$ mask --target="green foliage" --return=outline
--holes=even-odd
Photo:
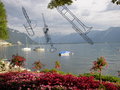
[[[55,69],[44,69],[40,72],[48,73],[46,72],[55,72],[63,75],[66,74],[65,72],[58,70],[54,68]]]
[[[102,81],[105,81],[116,82],[120,83],[120,78],[115,76],[106,75],[102,75],[101,77]],[[70,74],[75,76],[79,76],[77,75],[72,74],[70,73],[66,73],[62,71],[60,71],[56,69],[45,69],[40,72],[46,72],[44,73],[51,72],[55,72],[63,75]],[[82,76],[86,76],[88,77],[92,76],[97,80],[99,80],[100,76],[99,78],[99,73],[83,73],[85,74],[80,74],[79,77]]]
[[[114,3],[118,5],[120,5],[120,0],[112,0],[112,3]]]
[[[54,69],[44,69],[40,71],[45,73],[50,72],[52,72],[55,73],[53,72],[64,75],[69,75],[78,76],[78,75],[71,73],[61,71],[57,69],[53,68]]]
[[[55,67],[56,69],[60,69],[61,67],[61,65],[59,61],[55,61]]]
[[[92,66],[91,70],[98,71],[99,73],[99,79],[101,83],[102,81],[102,76],[101,78],[102,72],[103,67],[108,65],[107,61],[106,60],[103,56],[100,57],[96,59],[98,60],[93,62],[93,68]]]
[[[65,90],[63,87],[59,86],[57,87],[53,87],[52,90]]]
[[[71,5],[73,2],[73,0],[51,0],[49,4],[48,3],[48,8],[53,9],[53,8],[57,8],[58,6],[62,6],[66,4],[67,5]],[[120,0],[112,0],[111,2],[116,4],[119,5],[120,5]]]
[[[100,84],[98,88],[98,90],[106,90],[105,86],[102,84]]]
[[[119,82],[120,84],[120,78],[115,76],[106,75],[102,75],[101,77],[102,81],[106,81],[115,82]],[[99,80],[100,76],[99,78],[99,73],[83,73],[85,74],[80,74],[80,76],[85,76],[89,77],[92,76],[97,80]]]
[[[38,61],[36,61],[32,64],[34,65],[33,70],[34,68],[37,72],[39,70],[44,66],[46,65],[42,64],[40,60]]]
[[[66,4],[69,5],[71,5],[73,2],[73,0],[50,0],[52,1],[48,4],[48,8],[53,9],[53,8],[57,8],[58,6],[62,6]]]
[[[104,68],[103,67],[108,65],[107,61],[106,60],[103,56],[100,57],[96,59],[98,60],[93,62],[93,67],[90,69],[95,71],[99,71],[102,72],[100,71]]]
[[[73,2],[73,0],[51,0],[48,5],[48,8],[53,9],[53,8],[57,8],[58,6],[62,6],[66,4],[67,5],[71,5]],[[111,2],[116,4],[119,5],[120,5],[120,0],[112,0]]]
[[[5,71],[5,64],[3,60],[4,59],[0,59],[0,71]]]
[[[4,5],[1,1],[0,3],[0,39],[6,40],[7,38],[8,40],[8,36],[7,23],[7,19],[6,12],[4,6]]]

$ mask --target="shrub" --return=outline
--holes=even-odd
[[[24,61],[26,61],[26,59],[24,57],[20,56],[17,54],[15,55],[13,55],[11,61],[10,59],[11,62],[10,64],[13,68],[16,64],[16,66],[20,66],[19,67],[24,65]]]
[[[107,90],[118,90],[118,86],[117,88],[114,84],[110,83],[103,83],[103,84]]]
[[[4,63],[3,59],[0,59],[0,71],[5,71],[5,61]]]
[[[44,69],[40,72],[48,73],[47,72],[55,73],[54,72],[59,74],[63,74],[62,75],[68,74],[64,72],[54,68],[55,69]]]
[[[42,73],[38,73],[23,71],[25,72],[12,72],[0,74],[0,90],[30,90],[28,89],[33,90],[58,90],[56,89],[61,90],[59,89],[64,90],[88,90],[86,89],[91,90],[98,89],[98,88],[100,84],[100,82],[95,80],[94,81],[94,77],[85,77],[87,76],[77,77],[69,74],[63,75],[59,74],[54,72],[54,73],[49,72],[45,73],[41,72]],[[105,86],[107,90],[111,90],[112,87],[112,90],[117,90],[118,87],[111,83],[103,82],[102,84]]]
[[[32,64],[34,65],[33,69],[37,70],[36,71],[40,70],[43,66],[46,66],[39,61],[41,60],[38,61],[36,61]]]
[[[90,70],[98,71],[99,72],[99,76],[100,78],[99,77],[101,83],[102,81],[101,77],[102,73],[102,69],[105,68],[103,67],[108,65],[108,64],[106,60],[102,55],[101,57],[97,58],[97,61],[94,61],[93,64],[92,68]]]
[[[101,77],[102,81],[106,81],[115,82],[119,82],[120,84],[120,78],[115,76],[106,75],[102,75]],[[92,76],[97,80],[99,80],[99,74],[97,73],[86,73],[78,75],[81,76],[85,76],[89,77]]]
[[[61,65],[59,61],[55,61],[55,67],[56,69],[60,69],[61,67]]]

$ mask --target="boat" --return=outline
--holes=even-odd
[[[39,52],[42,51],[42,52],[46,50],[45,49],[40,47],[34,47],[36,48],[32,50],[37,51]]]
[[[60,53],[59,51],[59,56],[70,56],[70,54],[73,54],[69,51],[61,51]]]
[[[48,26],[45,21],[44,14],[42,12],[43,23],[44,21],[44,26],[43,31],[45,36],[46,42],[46,44],[50,44],[51,47],[49,51],[51,52],[55,52],[57,50],[53,45],[52,39],[48,32],[49,32],[49,30]]]
[[[31,48],[27,47],[21,49],[24,51],[31,51]]]
[[[40,38],[39,40],[39,46],[36,47],[32,50],[35,51],[40,52],[44,52],[45,50],[45,48],[42,48],[40,44]]]
[[[26,39],[26,47],[21,49],[24,51],[31,51],[31,48],[28,47],[27,36]]]

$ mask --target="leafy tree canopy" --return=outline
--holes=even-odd
[[[112,0],[112,2],[118,5],[120,5],[120,0]]]
[[[7,19],[6,12],[4,6],[4,5],[0,0],[0,39],[3,39],[4,40],[8,38],[7,24]]]
[[[50,0],[52,1],[48,4],[48,8],[52,9],[58,7],[58,6],[62,6],[66,4],[69,5],[71,5],[73,2],[73,0]]]
[[[58,7],[58,6],[62,6],[66,4],[67,5],[71,5],[73,2],[73,0],[50,0],[52,1],[48,4],[48,8],[52,9]],[[112,0],[112,3],[114,3],[118,5],[120,5],[120,0]]]

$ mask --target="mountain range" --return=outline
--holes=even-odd
[[[101,31],[97,30],[94,30],[88,33],[87,35],[94,43],[109,42],[120,42],[120,27],[111,27],[106,30]],[[66,35],[59,34],[57,33],[53,33],[55,34],[51,34],[51,36],[53,43],[76,43],[87,42],[84,40],[83,39],[78,33],[73,33]],[[37,37],[33,39],[37,42],[42,41],[42,43],[45,43],[44,37]]]
[[[94,30],[88,33],[87,36],[95,43],[110,42],[120,42],[120,27],[111,27],[106,30],[101,31],[97,30]],[[24,44],[26,43],[26,36],[27,38],[27,42],[30,44],[45,43],[45,37],[36,37],[32,39],[26,34],[24,33],[19,32],[19,31],[8,28],[9,34],[9,39],[6,41],[13,43],[15,43],[16,45],[17,41],[19,41]],[[87,42],[77,33],[73,33],[66,35],[64,35],[60,33],[53,33],[55,34],[51,34],[51,38],[53,43],[80,43]]]
[[[8,28],[9,35],[9,39],[5,41],[11,42],[9,43],[17,44],[18,41],[22,43],[22,44],[26,44],[26,39],[27,37],[27,42],[30,44],[35,44],[36,42],[31,39],[27,34],[19,32],[19,31],[12,29]]]

